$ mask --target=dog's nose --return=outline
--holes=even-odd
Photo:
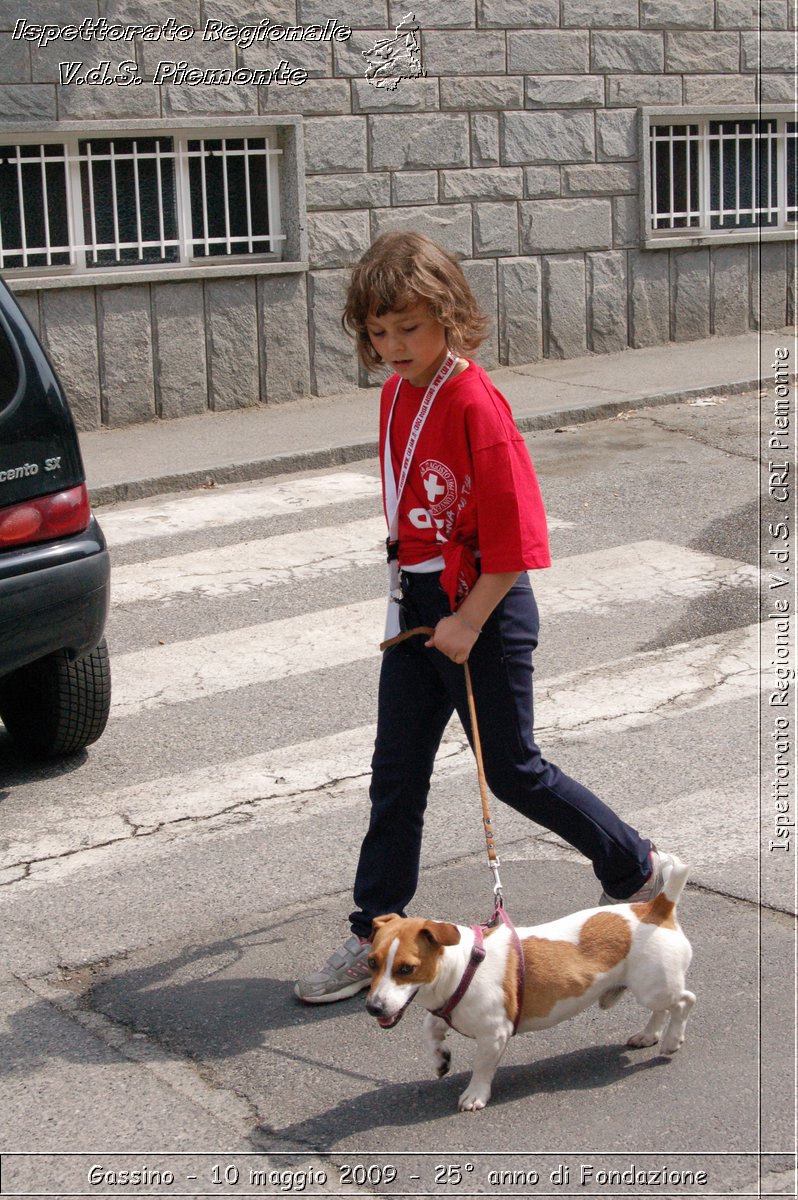
[[[367,997],[366,1004],[366,1009],[369,1014],[376,1017],[381,1016],[384,1012],[384,1005],[380,1000],[371,997]]]

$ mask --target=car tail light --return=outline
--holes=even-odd
[[[0,510],[0,550],[35,542],[48,540],[83,531],[88,525],[90,518],[90,504],[85,483],[68,490],[18,503]]]

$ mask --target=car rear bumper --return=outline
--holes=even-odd
[[[102,638],[109,605],[110,562],[103,533],[93,517],[87,529],[81,534],[0,554],[0,677],[58,649],[67,649],[75,658],[90,652]]]

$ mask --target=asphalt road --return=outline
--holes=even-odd
[[[115,599],[109,630],[116,700],[107,733],[88,753],[59,766],[37,767],[20,759],[0,729],[0,878],[5,1116],[3,1194],[123,1194],[118,1182],[87,1180],[93,1162],[110,1171],[144,1164],[176,1175],[147,1194],[275,1194],[282,1190],[350,1194],[794,1195],[793,924],[794,858],[767,852],[769,814],[760,813],[759,476],[757,398],[742,396],[648,410],[528,437],[550,518],[555,567],[533,580],[544,617],[536,667],[537,733],[545,752],[692,869],[681,917],[696,950],[690,985],[699,997],[684,1047],[672,1061],[623,1046],[641,1020],[632,1000],[512,1044],[498,1072],[491,1105],[476,1117],[455,1113],[473,1046],[458,1038],[454,1074],[442,1083],[431,1078],[412,1011],[390,1037],[370,1024],[359,1000],[309,1011],[292,1000],[291,982],[345,936],[351,878],[364,825],[384,587],[376,462],[110,507],[98,513],[113,550]],[[469,922],[489,914],[491,881],[484,858],[474,769],[459,728],[450,730],[434,781],[416,911]],[[556,839],[497,806],[495,822],[509,909],[518,923],[534,923],[596,902],[598,890],[588,865]],[[307,1173],[280,1181],[272,1169]]]

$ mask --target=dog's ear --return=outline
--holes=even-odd
[[[420,929],[420,934],[428,940],[433,946],[450,946],[458,944],[461,939],[460,932],[456,925],[445,922],[435,922],[429,921]]]
[[[394,913],[384,914],[373,919],[371,932],[372,940],[376,931],[383,925],[397,919],[401,919],[398,914]]]

